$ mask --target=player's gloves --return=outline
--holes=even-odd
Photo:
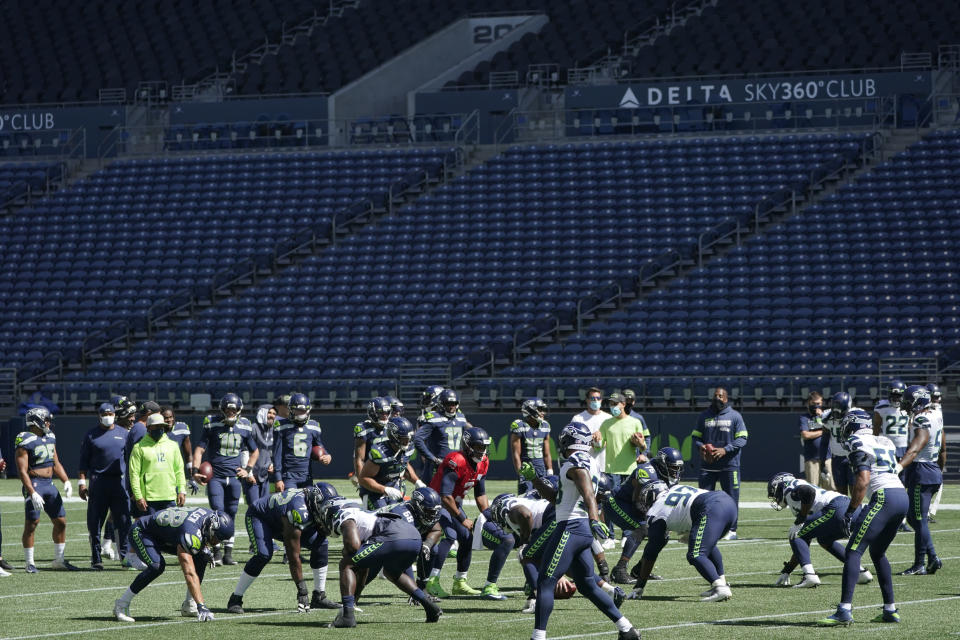
[[[902,473],[903,469],[902,465],[898,462],[895,466],[893,472],[898,475]]]
[[[349,477],[349,478],[351,482],[354,486],[355,488],[359,489],[359,481],[355,474],[351,473],[350,472]]]
[[[310,611],[310,601],[309,594],[305,581],[303,579],[297,583],[297,598],[298,604],[297,609],[298,613],[305,613]]]
[[[422,480],[418,478],[415,484],[416,487],[419,488],[425,487],[427,486]]]
[[[795,540],[799,532],[803,528],[803,523],[795,524],[790,527],[789,532],[789,540]]]
[[[402,501],[403,497],[403,492],[398,489],[394,487],[387,486],[385,488],[384,495],[388,498],[395,501]]]
[[[842,532],[842,538],[849,538],[851,534],[853,515],[854,513],[846,512],[843,517]]]
[[[192,495],[196,495],[200,490],[200,485],[195,480],[191,479],[187,481],[187,485]]]
[[[790,581],[790,573],[781,573],[775,584],[778,586],[790,586],[791,582]]]
[[[422,543],[420,554],[425,562],[430,560],[431,554],[431,547],[426,543]]]
[[[639,587],[635,586],[633,590],[627,595],[627,600],[638,600],[642,599],[643,592],[645,587]]]
[[[203,622],[212,621],[215,619],[212,611],[204,604],[198,602],[197,607],[197,618],[199,622]]]
[[[28,497],[33,504],[35,510],[39,511],[43,509],[45,502],[43,497],[36,490]]]
[[[532,464],[528,462],[523,462],[519,470],[519,474],[524,480],[531,481],[536,477],[536,471]]]
[[[594,538],[599,541],[603,541],[610,537],[610,530],[606,524],[598,520],[590,520],[590,527]]]
[[[72,497],[73,493],[73,489],[71,481],[69,479],[64,482],[64,491],[65,495],[68,499]]]

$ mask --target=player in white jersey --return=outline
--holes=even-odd
[[[728,600],[733,594],[725,579],[722,556],[716,544],[733,527],[737,517],[737,505],[729,495],[722,491],[710,491],[679,484],[669,487],[661,481],[652,481],[641,487],[636,508],[646,514],[648,523],[648,541],[643,551],[637,582],[628,598],[635,599],[641,598],[657,558],[667,541],[668,531],[683,534],[689,532],[687,560],[710,585],[710,589],[701,593],[701,601],[708,602]]]
[[[851,490],[850,502],[844,515],[844,533],[849,534],[843,573],[841,598],[836,613],[817,622],[824,626],[845,626],[853,623],[851,610],[854,590],[857,583],[863,553],[868,549],[875,567],[884,604],[882,613],[872,620],[876,622],[900,622],[900,617],[895,604],[891,568],[885,552],[896,535],[897,528],[907,512],[908,498],[897,473],[896,448],[886,436],[873,436],[873,417],[864,410],[850,409],[841,421],[840,441],[850,450],[849,459],[855,480]],[[866,508],[859,507],[869,489],[870,500]]]
[[[942,469],[945,464],[945,450],[943,446],[943,424],[942,413],[933,409],[931,395],[928,389],[917,384],[907,388],[904,398],[904,404],[910,416],[910,444],[900,463],[903,469],[910,503],[907,518],[914,529],[915,560],[913,565],[900,575],[920,575],[934,573],[942,567],[942,561],[936,554],[928,524],[928,513],[931,500],[942,485]],[[924,566],[925,555],[928,562]]]
[[[593,539],[604,540],[609,536],[609,529],[600,521],[595,495],[599,479],[596,464],[590,455],[592,436],[589,427],[582,423],[574,422],[564,427],[559,434],[558,449],[562,457],[556,501],[555,528],[544,543],[537,581],[537,598],[535,612],[535,625],[531,640],[545,640],[547,623],[553,608],[555,587],[558,579],[566,573],[572,577],[579,592],[586,597],[611,620],[615,622],[618,630],[618,640],[640,640],[640,634],[620,611],[611,598],[597,583],[594,571],[594,560],[591,552]]]
[[[883,435],[890,439],[896,447],[898,461],[906,451],[908,440],[907,424],[909,415],[901,407],[902,399],[906,386],[901,380],[892,380],[889,386],[888,398],[880,400],[874,407],[873,416],[873,435]]]
[[[929,383],[927,387],[931,394],[931,405],[935,414],[939,416],[942,424],[943,415],[942,412],[942,394],[938,385],[934,383]],[[935,518],[942,496],[944,487],[941,485],[931,502],[928,514],[928,523],[931,524],[937,523]],[[945,470],[946,458],[946,448],[944,444],[941,451],[942,455],[940,466],[941,470]]]
[[[821,584],[810,560],[810,541],[816,537],[819,544],[842,563],[845,561],[845,548],[837,541],[845,535],[843,515],[850,504],[849,498],[834,491],[826,490],[799,479],[787,472],[778,472],[768,483],[768,497],[771,501],[771,507],[778,511],[788,506],[796,518],[789,532],[789,541],[793,554],[784,564],[781,574],[776,582],[776,586],[790,586],[790,573],[798,564],[803,569],[803,579],[793,588],[812,588]],[[864,584],[872,580],[871,573],[861,566],[857,584]]]
[[[848,451],[843,445],[841,435],[841,423],[844,416],[851,410],[860,410],[852,405],[852,400],[847,392],[838,392],[831,398],[831,408],[823,417],[824,425],[830,433],[829,447],[831,456],[831,468],[833,479],[834,489],[844,495],[848,495],[850,488],[853,483],[853,475],[848,458]]]

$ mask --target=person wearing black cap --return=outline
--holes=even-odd
[[[109,510],[119,539],[118,547],[122,558],[126,555],[130,522],[129,496],[123,481],[125,466],[123,456],[128,433],[115,425],[115,411],[113,405],[104,402],[98,409],[99,424],[86,433],[81,443],[78,477],[79,497],[85,501],[89,500],[87,511],[87,525],[91,550],[91,567],[95,570],[103,570],[100,531]]]

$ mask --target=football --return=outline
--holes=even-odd
[[[577,589],[574,583],[566,577],[561,577],[558,581],[555,588],[555,599],[569,599],[576,593]]]
[[[199,469],[199,473],[205,477],[207,483],[213,479],[213,467],[209,461],[205,461],[200,464]]]
[[[311,455],[311,459],[315,461],[319,461],[322,454],[322,449],[320,445],[314,445],[312,449]]]
[[[715,448],[712,444],[706,443],[703,448],[701,452],[703,459],[709,461],[711,460],[710,455],[714,453]]]

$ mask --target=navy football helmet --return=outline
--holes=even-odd
[[[327,535],[339,535],[341,531],[341,526],[344,519],[346,508],[349,504],[345,499],[338,498],[324,500],[319,507],[319,520],[314,522],[318,529]]]
[[[592,443],[592,434],[586,424],[579,422],[571,422],[561,429],[558,440],[558,449],[562,457],[567,450],[580,451],[590,451]]]
[[[653,504],[661,493],[669,489],[666,483],[659,480],[645,482],[640,488],[638,495],[638,499],[634,506],[643,514],[646,514],[649,509]]]
[[[233,537],[235,532],[235,527],[233,519],[227,514],[222,511],[213,511],[204,521],[201,526],[202,537],[205,543],[210,544],[216,544],[214,540],[221,542],[226,541]]]
[[[136,413],[136,403],[129,399],[121,396],[117,402],[110,402],[114,405],[116,419],[120,420],[129,419],[134,417]]]
[[[932,400],[930,391],[925,387],[921,385],[910,385],[905,391],[901,407],[911,414],[915,414],[927,409]]]
[[[435,407],[440,394],[445,388],[437,384],[429,386],[422,392],[419,405],[421,409],[430,410]]]
[[[384,397],[375,397],[368,403],[367,412],[368,419],[372,422],[382,427],[386,426],[390,418],[392,410],[389,402]]]
[[[865,430],[872,432],[873,427],[872,416],[864,410],[858,409],[854,409],[847,412],[842,419],[840,423],[839,438],[840,443],[846,442],[851,436],[860,431]],[[927,396],[929,395],[923,387],[920,387]]]
[[[439,395],[437,399],[437,408],[442,415],[447,418],[455,418],[459,409],[459,397],[455,390],[451,389],[444,389]]]
[[[906,389],[906,385],[901,380],[895,379],[890,382],[888,393],[888,398],[891,404],[895,403],[899,404]]]
[[[831,409],[830,418],[834,420],[841,420],[847,413],[850,409],[852,405],[851,399],[849,393],[842,391],[833,395],[831,402]]]
[[[495,497],[490,506],[491,518],[493,522],[501,527],[506,527],[509,513],[510,503],[516,496],[511,493],[504,493]]]
[[[396,451],[406,450],[409,446],[415,429],[408,419],[399,416],[390,418],[385,430],[387,440],[392,448]]]
[[[335,487],[330,483],[319,481],[313,487],[320,493],[320,502],[327,499],[338,497],[340,497],[340,495]]]
[[[672,447],[662,447],[650,461],[661,480],[672,486],[679,482],[683,472],[684,466],[684,460],[680,451]]]
[[[294,424],[301,425],[305,424],[309,419],[312,406],[307,395],[300,393],[292,393],[288,402],[289,415],[291,420]]]
[[[770,478],[767,485],[767,493],[772,508],[778,511],[783,509],[786,505],[784,498],[784,494],[787,487],[791,483],[796,480],[795,476],[788,472],[779,472]]]
[[[463,432],[461,442],[461,453],[466,457],[475,463],[479,464],[486,455],[486,452],[491,440],[489,436],[485,430],[479,427],[467,427]]]
[[[437,491],[428,486],[416,488],[413,492],[409,502],[409,507],[413,514],[417,523],[418,529],[425,529],[432,528],[438,521],[443,507],[440,495]]]
[[[386,401],[390,404],[391,410],[391,417],[403,416],[404,411],[405,407],[404,403],[398,398],[390,395],[384,397]]]
[[[548,412],[548,406],[545,401],[539,398],[531,398],[524,401],[521,405],[521,413],[524,418],[534,418],[539,426],[544,421]]]
[[[236,393],[227,393],[220,399],[219,408],[222,418],[224,424],[230,426],[236,423],[242,411],[243,405],[242,399]]]
[[[51,431],[51,427],[53,420],[51,412],[45,407],[41,406],[31,408],[27,411],[24,417],[25,425],[27,429],[35,428],[41,431],[43,435],[49,435]]]
[[[931,398],[931,402],[936,403],[941,403],[942,399],[942,393],[939,387],[936,383],[928,383],[927,388],[930,393]]]

